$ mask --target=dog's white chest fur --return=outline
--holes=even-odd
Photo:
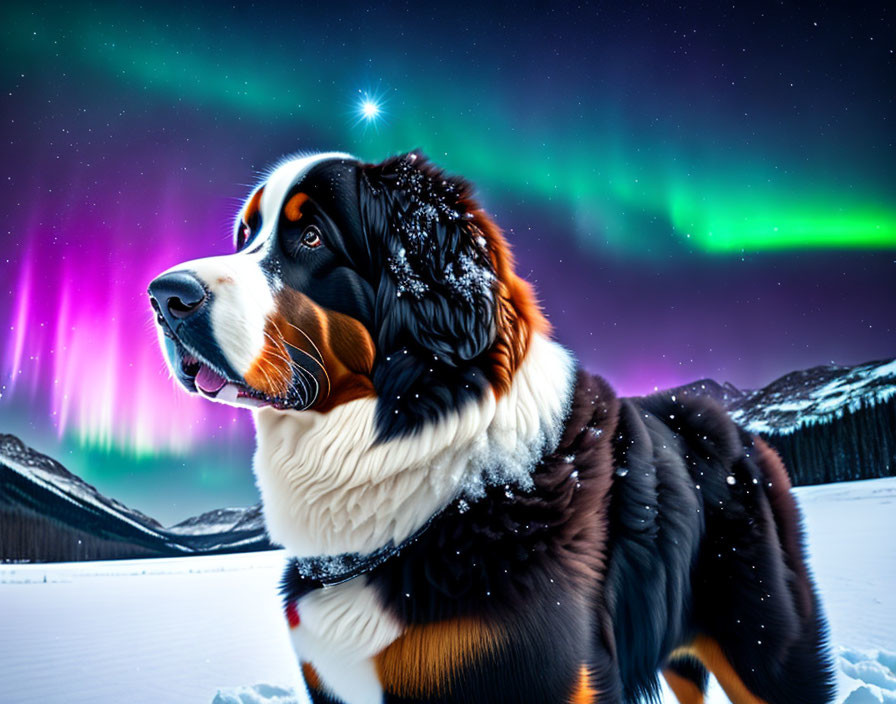
[[[376,399],[359,399],[337,407],[327,413],[282,411],[262,407],[254,412],[258,443],[254,464],[269,536],[297,557],[373,552],[391,541],[398,545],[462,492],[476,496],[486,482],[525,485],[544,448],[557,444],[573,385],[574,363],[566,349],[536,333],[509,390],[499,400],[491,393],[409,436],[378,444],[375,421]]]
[[[347,704],[380,704],[383,694],[372,658],[400,636],[403,628],[382,606],[374,590],[366,585],[364,576],[342,584],[317,590],[301,598],[296,606],[301,622],[291,633],[294,648],[300,661],[311,662],[326,688]]]

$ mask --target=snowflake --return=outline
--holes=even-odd
[[[390,269],[396,280],[398,290],[397,295],[400,297],[403,293],[408,293],[418,299],[422,297],[428,290],[428,286],[413,269],[407,259],[406,249],[400,248],[396,255],[388,259],[388,264]]]
[[[445,283],[451,291],[470,303],[476,298],[489,292],[495,277],[494,273],[488,268],[474,261],[472,257],[467,254],[460,254],[457,261],[445,274]]]

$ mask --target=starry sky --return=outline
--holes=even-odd
[[[250,466],[253,436],[249,414],[188,397],[167,377],[144,292],[153,275],[179,261],[230,251],[232,217],[266,165],[294,151],[344,150],[372,162],[419,146],[439,164],[470,179],[513,244],[521,272],[534,283],[559,339],[624,394],[639,394],[704,377],[755,388],[793,369],[831,362],[850,364],[896,355],[896,204],[894,104],[896,34],[891,7],[837,2],[811,10],[777,4],[584,3],[570,8],[530,10],[518,3],[428,4],[255,3],[248,5],[158,2],[145,5],[7,2],[0,11],[2,102],[0,322],[0,432],[15,432],[109,494],[170,524],[200,511],[256,501]],[[374,120],[363,117],[363,102],[376,104]]]

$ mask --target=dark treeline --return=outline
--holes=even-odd
[[[261,527],[251,526],[221,534],[199,535],[182,535],[170,534],[153,521],[135,513],[123,514],[79,494],[53,488],[9,467],[0,460],[0,562],[45,562],[87,560],[99,560],[223,553],[273,549]]]
[[[34,561],[45,562],[79,560],[98,560],[160,556],[159,552],[135,544],[99,537],[72,527],[52,518],[20,507],[0,506],[0,561]]]
[[[98,506],[72,498],[68,498],[34,482],[0,463],[0,562],[17,561],[41,561],[90,560],[132,558],[179,554],[163,538],[153,535],[126,521],[111,515]]]
[[[885,402],[870,405],[864,402],[855,410],[846,412],[840,417],[831,418],[828,422],[808,425],[790,434],[763,434],[764,438],[778,451],[788,468],[795,485],[803,485],[886,477],[896,474],[896,395]]]

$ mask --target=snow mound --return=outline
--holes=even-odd
[[[303,700],[298,697],[293,690],[286,689],[268,684],[258,684],[253,686],[219,689],[211,704],[300,704]]]
[[[864,651],[843,647],[834,649],[837,662],[838,689],[842,695],[848,693],[843,704],[896,704],[896,653],[884,650]]]

